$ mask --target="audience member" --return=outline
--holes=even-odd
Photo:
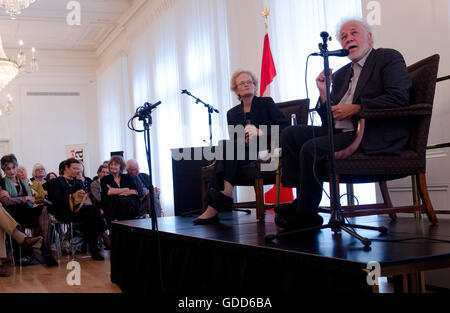
[[[149,175],[145,173],[141,173],[137,161],[133,159],[127,160],[126,167],[127,173],[134,178],[137,188],[139,197],[141,201],[142,209],[142,213],[150,214],[151,203],[150,202],[150,196],[149,194],[152,183],[150,181]],[[154,189],[154,195],[155,209],[156,216],[160,217],[161,215],[160,195],[160,191],[156,186]]]
[[[112,156],[108,166],[110,174],[101,179],[102,201],[102,208],[107,221],[132,219],[141,215],[140,201],[135,181],[129,174],[123,174],[125,167],[125,162],[121,156]]]
[[[5,173],[5,177],[0,180],[0,190],[6,191],[0,199],[1,202],[5,208],[18,223],[25,227],[33,229],[35,234],[41,234],[44,239],[41,251],[47,265],[52,266],[57,266],[58,264],[54,259],[51,252],[50,241],[50,221],[46,205],[42,204],[38,205],[30,190],[29,185],[22,179],[17,176],[18,164],[16,157],[12,154],[1,157],[1,167]]]
[[[63,175],[51,181],[50,187],[48,191],[49,195],[49,199],[53,204],[53,213],[57,219],[65,223],[75,222],[85,224],[86,228],[86,235],[89,246],[91,250],[91,255],[94,260],[104,260],[98,248],[98,237],[102,236],[106,247],[110,247],[110,240],[106,232],[107,226],[98,207],[91,203],[71,207],[70,203],[70,199],[85,194],[82,183],[76,177],[81,170],[81,162],[71,157],[64,162],[63,171]]]

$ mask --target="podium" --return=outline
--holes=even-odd
[[[202,196],[201,187],[202,183],[201,178],[201,168],[212,163],[212,161],[205,159],[203,152],[206,149],[210,149],[210,147],[188,147],[186,148],[181,148],[171,149],[172,160],[173,182],[174,206],[174,212],[175,216],[179,216],[184,213],[202,209]],[[180,160],[177,160],[182,156],[184,157]]]

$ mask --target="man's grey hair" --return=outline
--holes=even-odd
[[[126,161],[126,166],[128,169],[128,164],[129,162],[132,163],[136,164],[139,170],[139,164],[136,159],[130,159]]]
[[[356,22],[360,24],[364,29],[366,32],[366,34],[371,33],[372,35],[372,41],[371,43],[373,47],[374,43],[374,37],[371,26],[365,21],[363,19],[359,18],[345,18],[338,23],[336,30],[336,37],[340,44],[341,43],[342,45],[340,35],[341,30],[344,25],[345,24],[349,22]]]

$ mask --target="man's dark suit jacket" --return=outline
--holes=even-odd
[[[402,56],[398,51],[391,49],[385,49],[379,48],[371,51],[365,63],[360,75],[352,103],[361,105],[361,110],[370,109],[387,109],[407,106],[411,104],[409,99],[411,84],[411,79]],[[397,119],[381,119],[371,120],[367,119],[364,134],[361,144],[362,151],[367,154],[377,154],[381,153],[394,154],[400,154],[404,149],[407,143],[409,136],[409,130],[410,126],[405,121]],[[333,84],[331,98],[332,105],[338,104],[348,89],[351,72],[351,62],[337,71],[333,76]],[[326,110],[323,104],[317,110],[322,119],[323,125],[327,126]],[[355,115],[352,120],[356,130],[357,119]]]
[[[289,126],[289,122],[283,114],[279,109],[271,97],[259,97],[255,96],[252,101],[249,117],[252,125],[253,125],[259,128],[263,125],[267,125],[267,131],[266,136],[270,136],[271,130],[271,125],[279,125],[280,133],[285,127]],[[228,125],[236,126],[239,125],[245,125],[246,118],[243,109],[243,103],[242,103],[230,109],[227,113],[227,119]]]

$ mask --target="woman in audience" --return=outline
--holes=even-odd
[[[18,178],[23,180],[24,181],[28,184],[30,184],[30,180],[28,179],[27,170],[22,166],[18,166],[17,169],[17,176]]]
[[[28,185],[24,180],[19,178],[17,174],[18,164],[16,157],[12,154],[1,157],[1,168],[5,173],[5,177],[0,180],[0,190],[6,191],[0,199],[1,202],[5,208],[18,223],[25,227],[33,229],[35,234],[39,234],[43,236],[43,244],[41,248],[42,254],[48,266],[57,266],[58,264],[54,259],[51,252],[50,241],[50,221],[48,212],[46,206],[42,204],[38,205],[35,200]]]
[[[41,164],[40,163],[36,163],[33,167],[32,172],[33,182],[36,182],[42,185],[46,182],[46,178],[45,178],[47,174],[46,173],[45,167]]]
[[[6,251],[4,234],[6,233],[15,240],[19,244],[22,249],[26,249],[32,246],[38,242],[41,238],[40,236],[34,237],[28,237],[23,233],[17,229],[18,224],[3,207],[0,202],[0,277],[9,277],[9,272],[4,261],[7,257]],[[0,197],[6,193],[6,191],[0,191]]]
[[[204,213],[192,222],[197,225],[204,224],[214,224],[219,222],[218,213],[220,211],[231,208],[233,203],[232,194],[239,167],[250,163],[256,160],[250,160],[249,149],[249,143],[260,137],[261,140],[268,141],[270,134],[270,127],[273,125],[279,125],[279,132],[290,124],[270,97],[256,97],[257,87],[257,80],[256,76],[252,71],[246,70],[238,70],[232,75],[231,82],[231,89],[236,95],[241,103],[231,109],[227,113],[228,126],[245,126],[243,134],[230,133],[230,139],[234,141],[234,157],[230,159],[225,152],[222,160],[216,160],[215,171],[211,185],[206,195],[205,200],[208,206]],[[237,158],[237,143],[240,136],[245,143],[245,160]],[[272,146],[269,141],[266,149]],[[264,131],[261,126],[266,126]]]
[[[100,165],[97,171],[97,179],[96,179],[92,182],[90,187],[91,193],[91,197],[94,203],[101,205],[101,179],[109,174],[108,166],[103,164],[101,165]]]
[[[126,166],[122,156],[113,156],[108,163],[108,167],[110,174],[101,179],[102,201],[102,208],[105,213],[104,215],[108,222],[115,220],[123,220],[137,218],[140,214],[140,201],[135,180],[128,174],[123,174]]]
[[[84,195],[83,185],[76,177],[81,172],[81,162],[71,157],[64,162],[63,171],[63,175],[55,179],[49,186],[49,199],[53,204],[53,212],[56,218],[61,221],[67,223],[73,222],[78,223],[82,223],[86,225],[86,235],[89,246],[91,250],[91,255],[94,260],[104,260],[98,248],[98,238],[102,235],[105,245],[109,248],[111,244],[109,237],[105,232],[107,228],[106,224],[98,208],[88,201],[81,205],[71,207],[70,201],[70,197],[78,197],[74,194]]]
[[[56,173],[52,172],[51,172],[47,174],[45,178],[46,182],[56,178],[59,176]]]
[[[90,188],[92,181],[92,179],[88,177],[85,176],[85,169],[83,164],[81,161],[81,166],[82,170],[79,173],[76,178],[81,181],[83,186],[83,190],[87,193],[90,194]]]
[[[42,185],[44,189],[46,192],[47,194],[48,189],[48,185],[52,182],[50,181],[58,177],[54,172],[51,172],[46,175],[45,180],[46,182]]]

